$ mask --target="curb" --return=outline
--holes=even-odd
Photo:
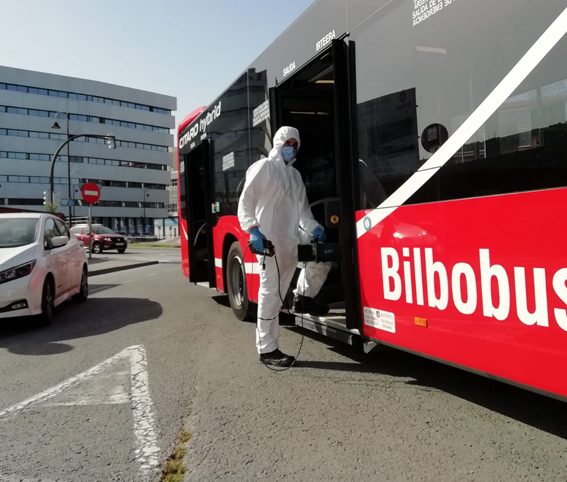
[[[162,249],[166,250],[173,249],[179,249],[182,247],[180,246],[154,246],[156,245],[149,247],[145,246],[141,246],[134,244],[133,244],[129,246],[129,249]]]
[[[89,278],[95,276],[107,274],[115,272],[123,271],[138,268],[154,265],[160,264],[159,261],[148,261],[150,262],[145,262],[127,265],[123,266],[119,266],[93,271],[89,271]]]

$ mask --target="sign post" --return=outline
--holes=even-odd
[[[92,237],[93,239],[92,232],[92,206],[90,203],[88,206],[88,216],[89,236],[89,259],[92,259],[92,244],[93,246]]]
[[[81,190],[83,199],[89,204],[88,214],[89,236],[89,259],[93,258],[92,257],[93,235],[92,232],[92,204],[98,202],[100,198],[100,187],[93,183],[86,183]]]

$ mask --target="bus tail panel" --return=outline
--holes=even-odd
[[[567,237],[567,226],[561,219],[558,207],[567,204],[567,189],[551,190],[400,207],[374,227],[366,212],[356,213],[366,228],[359,236],[362,329],[365,336],[455,364],[567,398],[563,367],[567,364],[567,259],[562,243]]]

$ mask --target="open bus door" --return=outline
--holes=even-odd
[[[359,305],[359,283],[357,262],[356,241],[355,199],[359,194],[359,183],[357,182],[358,162],[354,140],[356,129],[356,111],[355,46],[354,42],[347,43],[344,39],[332,40],[332,51],[334,62],[334,106],[335,114],[334,131],[336,163],[339,197],[341,241],[343,249],[343,283],[345,293],[346,327],[351,330],[356,329],[360,326],[359,319],[361,311]]]
[[[211,194],[213,190],[213,184],[211,150],[209,141],[205,140],[188,154],[184,155],[186,191],[187,195],[187,217],[189,272],[189,280],[194,283],[201,282],[209,282],[210,287],[216,287],[214,264],[213,225],[214,219],[211,208]]]
[[[357,283],[356,268],[355,201],[358,191],[355,186],[356,166],[354,161],[356,157],[353,144],[354,115],[351,111],[354,95],[354,43],[347,44],[345,39],[334,40],[330,48],[270,91],[271,126],[273,133],[284,124],[298,128],[302,140],[297,163],[293,165],[302,174],[313,213],[318,222],[324,226],[328,236],[328,242],[341,244],[341,252],[334,264],[339,264],[338,268],[331,271],[320,296],[323,302],[337,306],[329,314],[336,326],[337,319],[346,331],[355,330],[359,327],[358,318]],[[341,303],[328,303],[338,299]]]

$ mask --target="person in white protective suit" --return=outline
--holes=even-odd
[[[300,146],[300,138],[298,130],[292,127],[282,127],[276,133],[273,140],[273,147],[268,157],[255,162],[247,171],[245,184],[239,200],[238,216],[241,227],[245,232],[250,233],[250,242],[257,251],[262,251],[264,240],[272,241],[277,258],[257,255],[260,266],[260,285],[258,299],[258,312],[256,336],[256,344],[261,361],[267,364],[282,367],[290,366],[295,361],[294,357],[283,354],[279,349],[279,312],[298,263],[297,254],[297,245],[309,238],[318,241],[324,241],[326,237],[323,228],[314,218],[308,203],[304,184],[300,174],[293,166],[297,151]],[[296,295],[313,298],[319,292],[329,272],[329,268],[323,265],[319,266],[309,263],[307,270],[299,277],[303,287],[296,291]]]

